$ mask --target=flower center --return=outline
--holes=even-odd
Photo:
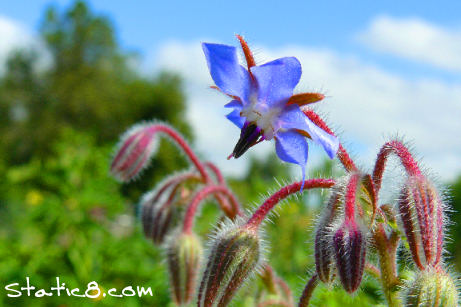
[[[281,108],[270,108],[258,103],[257,98],[254,94],[250,98],[250,105],[243,109],[241,113],[242,116],[245,117],[247,122],[256,124],[256,126],[260,128],[266,140],[271,140],[279,127],[274,126],[275,119],[279,116],[281,112]]]

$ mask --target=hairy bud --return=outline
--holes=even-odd
[[[444,234],[444,214],[443,212],[444,206],[440,197],[435,187],[424,176],[410,176],[401,192],[399,204],[400,215],[413,259],[416,264],[421,270],[429,266],[434,266],[440,262],[442,257]]]
[[[366,254],[366,236],[357,224],[351,220],[347,220],[335,231],[333,238],[333,244],[337,270],[342,286],[347,292],[352,293],[356,291],[360,285],[363,276]]]
[[[154,134],[150,128],[152,126],[148,124],[139,124],[134,126],[122,135],[121,139],[117,148],[115,156],[112,162],[110,172],[116,179],[122,182],[126,182],[136,177],[142,170],[148,166],[149,161],[155,150]]]
[[[146,237],[152,239],[157,244],[163,243],[166,236],[170,231],[176,227],[181,220],[184,210],[184,206],[189,198],[187,193],[182,192],[182,187],[174,187],[167,193],[161,193],[164,195],[158,195],[156,189],[154,192],[150,192],[143,196],[141,202],[141,217],[144,233]]]
[[[178,235],[174,235],[169,238],[166,248],[168,267],[170,275],[170,280],[172,295],[176,304],[183,305],[190,303],[191,299],[193,298],[196,287],[197,274],[200,268],[200,263],[203,250],[200,240],[194,233],[181,233]]]
[[[451,276],[439,268],[434,268],[430,267],[425,270],[418,272],[415,279],[406,285],[403,297],[404,305],[407,307],[417,307],[421,306],[444,307],[458,306],[458,295],[456,286]]]
[[[199,291],[198,302],[198,307],[227,306],[239,288],[248,277],[256,268],[261,257],[261,244],[259,236],[256,229],[241,227],[231,224],[230,228],[225,226],[217,233],[215,238],[212,243],[209,253],[209,257],[206,269],[203,275]]]
[[[318,278],[323,282],[327,284],[333,282],[335,270],[333,243],[332,241],[333,237],[333,225],[335,221],[341,214],[341,208],[342,194],[339,190],[334,190],[320,219],[315,234],[315,261]]]

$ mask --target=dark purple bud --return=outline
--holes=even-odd
[[[429,266],[434,266],[440,262],[442,257],[444,234],[444,205],[436,189],[429,180],[422,176],[418,175],[409,177],[401,193],[399,205],[400,216],[413,260],[421,270]]]
[[[207,265],[203,275],[199,291],[198,302],[198,307],[227,306],[239,288],[256,268],[261,257],[261,248],[260,240],[257,229],[242,227],[232,224],[229,226],[224,226],[216,235],[209,251],[209,257]]]
[[[347,292],[352,293],[356,291],[360,285],[363,276],[366,254],[366,236],[357,224],[357,223],[352,220],[347,220],[335,231],[333,238],[334,251],[337,269],[340,280],[343,287]]]
[[[184,210],[184,204],[185,200],[182,198],[181,191],[182,187],[174,187],[167,192],[159,196],[156,189],[154,192],[150,192],[143,196],[141,202],[141,217],[144,233],[146,237],[152,239],[156,244],[160,244],[164,242],[164,240],[168,233],[178,225],[182,218]]]
[[[174,235],[169,238],[166,248],[168,267],[170,275],[171,290],[173,299],[177,305],[185,305],[190,303],[195,294],[197,277],[200,268],[200,264],[203,250],[200,240],[194,233],[181,233],[178,235]]]
[[[329,284],[334,280],[335,274],[335,264],[333,242],[333,232],[334,224],[343,212],[343,193],[344,187],[340,184],[334,188],[317,226],[315,236],[315,261],[318,278],[323,282]]]

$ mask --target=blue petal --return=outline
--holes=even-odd
[[[219,89],[226,94],[239,97],[244,102],[248,101],[248,96],[250,85],[250,81],[248,71],[238,63],[237,49],[235,47],[226,45],[218,44],[202,43],[202,48],[206,57],[209,70],[212,78]]]
[[[240,110],[236,109],[235,109],[225,117],[228,119],[237,126],[237,127],[242,128],[245,122],[245,117],[241,117],[240,114]]]
[[[302,130],[308,133],[311,137],[313,141],[321,145],[327,153],[332,160],[335,157],[339,147],[339,143],[338,139],[334,136],[329,134],[315,124],[300,110],[299,106],[295,105],[292,105],[285,107],[278,119],[277,127],[288,129],[297,129]]]
[[[260,66],[255,66],[250,69],[257,81],[258,87],[258,102],[269,107],[276,107],[283,106],[293,94],[293,91],[300,79],[301,75],[301,66],[298,60],[293,57],[284,57]]]
[[[284,132],[278,132],[276,135],[276,152],[279,158],[284,161],[300,165],[302,170],[302,177],[303,183],[301,188],[301,192],[304,185],[305,175],[305,167],[307,162],[308,156],[308,145],[305,137],[295,131],[292,130]]]
[[[228,108],[233,108],[241,110],[243,107],[242,103],[240,101],[236,100],[232,100],[232,101],[228,103],[223,107]]]

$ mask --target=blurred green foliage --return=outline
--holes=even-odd
[[[168,280],[162,250],[143,238],[136,215],[136,202],[141,194],[154,186],[163,176],[188,166],[186,162],[168,142],[162,143],[159,152],[140,182],[121,185],[108,176],[108,166],[113,148],[120,133],[136,122],[153,118],[168,121],[189,139],[193,138],[185,118],[185,101],[180,77],[164,72],[152,78],[141,75],[135,68],[136,56],[120,49],[109,18],[92,13],[83,2],[77,2],[64,12],[52,7],[46,11],[41,28],[41,34],[51,57],[49,64],[39,65],[42,61],[34,50],[21,50],[12,55],[7,63],[6,72],[0,79],[0,178],[0,275],[1,287],[0,306],[91,306],[95,304],[110,306],[170,306]],[[289,283],[296,300],[313,268],[312,229],[327,194],[312,191],[299,198],[292,197],[283,204],[265,227],[270,245],[267,257],[279,275]],[[3,286],[17,282],[23,287],[27,275],[35,287],[48,289],[55,284],[57,275],[70,288],[77,287],[84,291],[89,281],[97,281],[104,291],[115,287],[119,291],[127,286],[152,287],[154,296],[114,298],[95,300],[64,296],[43,298],[7,298]],[[276,190],[279,186],[275,179],[281,182],[290,180],[289,168],[272,154],[264,160],[252,160],[246,174],[240,178],[230,178],[229,183],[247,209],[254,208],[268,192]],[[378,306],[381,302],[378,283],[370,278],[366,280],[360,293],[351,297],[338,287],[328,288],[321,285],[315,292],[313,303],[317,306]],[[205,240],[220,214],[215,205],[211,202],[204,204],[195,229]],[[262,285],[252,281],[241,292],[234,306],[253,306],[254,298],[250,294]],[[311,170],[311,174],[329,176],[341,174],[329,160],[318,169]],[[459,211],[461,207],[461,176],[453,186],[452,206]],[[451,243],[448,248],[454,256],[457,269],[461,268],[461,247]],[[456,222],[452,232],[453,241],[461,237],[461,228]],[[460,219],[459,213],[453,213],[453,222]]]

